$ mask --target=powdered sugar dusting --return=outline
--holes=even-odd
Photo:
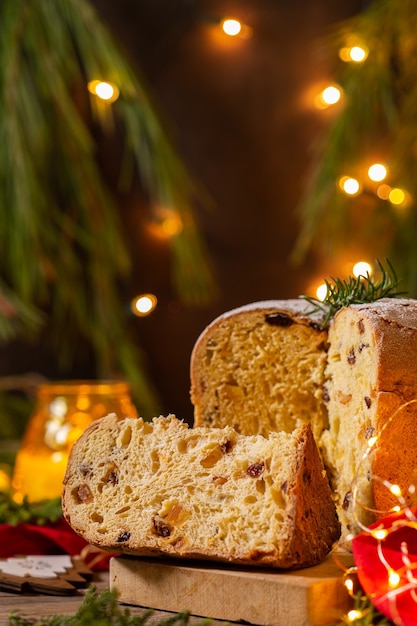
[[[210,326],[222,320],[240,313],[263,310],[267,310],[271,312],[276,312],[289,315],[296,322],[321,324],[325,318],[324,312],[320,311],[313,312],[315,307],[311,303],[306,300],[300,298],[298,299],[276,300],[271,300],[259,301],[246,304],[223,313],[211,322]]]

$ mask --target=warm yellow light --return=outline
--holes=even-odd
[[[380,529],[372,531],[372,536],[378,540],[382,540],[385,539],[388,533],[389,532],[385,529]]]
[[[97,80],[93,80],[88,83],[88,89],[91,93],[95,95],[101,99],[108,102],[114,102],[119,96],[119,91],[117,87],[112,83],[104,81]]]
[[[138,316],[145,316],[152,312],[155,308],[157,303],[157,299],[155,295],[151,294],[142,294],[134,299],[131,306],[133,313]]]
[[[321,98],[324,104],[329,105],[333,105],[340,101],[341,95],[341,91],[338,87],[334,86],[327,86],[321,93]]]
[[[0,493],[3,492],[7,492],[10,490],[11,484],[11,480],[8,469],[9,469],[5,464],[1,464],[0,467]]]
[[[344,47],[339,50],[339,57],[345,62],[350,62],[361,63],[368,57],[368,51],[364,47],[356,45],[358,46]]]
[[[319,300],[324,301],[325,297],[326,299],[327,291],[327,285],[323,283],[324,284],[319,285],[316,290],[316,295]]]
[[[367,50],[364,48],[360,46],[357,45],[352,47],[349,51],[349,56],[350,60],[357,63],[361,63],[362,62],[366,59],[367,55]]]
[[[242,25],[239,20],[229,18],[222,21],[221,26],[225,34],[229,35],[230,36],[236,36],[240,33],[242,29]]]
[[[399,485],[395,484],[392,484],[390,488],[390,492],[395,496],[399,497],[402,495],[402,491]]]
[[[350,622],[352,622],[361,618],[363,615],[362,611],[355,609],[353,609],[348,612],[347,617]]]
[[[399,585],[401,578],[397,571],[390,569],[388,571],[388,583],[391,588],[395,588]]]
[[[183,229],[183,223],[181,217],[178,212],[172,209],[163,207],[157,207],[154,211],[154,217],[155,219],[148,223],[147,227],[152,235],[163,239],[172,238],[179,234]]]
[[[372,448],[378,440],[378,436],[373,436],[375,437],[371,437],[367,442],[367,444],[368,448]]]
[[[377,189],[376,193],[379,198],[384,200],[388,200],[389,199],[389,195],[392,189],[389,185],[385,184],[381,184]]]
[[[360,185],[358,180],[354,178],[347,176],[343,176],[345,177],[340,178],[339,183],[340,188],[347,194],[352,196],[357,195],[360,191]]]
[[[398,205],[402,204],[405,200],[405,193],[402,189],[398,188],[392,188],[389,194],[388,198],[391,203],[395,205]]]
[[[380,182],[386,178],[388,172],[386,166],[380,163],[376,163],[372,165],[371,165],[368,170],[368,175],[370,179],[371,180],[375,182]]]
[[[370,276],[372,272],[372,268],[370,264],[364,261],[360,261],[355,264],[353,268],[353,273],[355,277],[363,276],[365,277],[369,274]]]
[[[349,578],[348,578],[344,581],[344,585],[349,592],[352,592],[354,587],[353,581]]]

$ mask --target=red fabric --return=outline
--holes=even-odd
[[[377,609],[396,624],[403,626],[417,626],[417,518],[417,507],[409,510],[412,519],[407,518],[405,511],[390,515],[370,526],[370,529],[382,527],[392,531],[380,542],[367,531],[364,531],[354,538],[352,545],[354,558],[359,580],[363,589],[370,598]],[[400,584],[393,588],[388,585],[388,572],[390,568],[401,575]]]
[[[99,559],[96,558],[99,552],[89,547],[85,540],[78,536],[71,528],[63,518],[56,522],[42,526],[27,524],[19,524],[14,526],[6,524],[0,524],[0,558],[7,558],[19,555],[66,554],[77,556],[83,552],[87,566],[94,560],[94,569],[107,569],[110,555],[101,555]]]

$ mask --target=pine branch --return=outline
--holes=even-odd
[[[180,298],[189,305],[205,303],[214,293],[213,279],[207,260],[207,254],[197,228],[192,207],[195,189],[163,126],[149,97],[142,77],[130,67],[123,53],[88,0],[29,0],[25,3],[5,0],[0,5],[0,204],[3,214],[0,224],[1,293],[10,290],[16,311],[16,319],[0,315],[0,341],[7,341],[24,327],[40,332],[41,322],[48,320],[61,368],[67,369],[73,361],[77,340],[85,341],[93,346],[100,378],[122,375],[134,383],[141,414],[151,416],[158,412],[157,394],[146,374],[144,354],[134,346],[129,334],[122,294],[131,275],[131,265],[119,208],[103,177],[97,159],[97,133],[110,132],[105,117],[94,118],[94,96],[89,96],[86,87],[89,80],[100,78],[116,83],[121,92],[111,112],[124,130],[126,157],[121,165],[130,162],[138,172],[152,202],[167,205],[180,216],[182,230],[171,242],[173,284]],[[122,169],[120,178],[125,187],[131,184],[127,169]],[[41,317],[41,311],[47,311],[49,317]]]
[[[364,595],[362,591],[359,591],[355,596],[353,609],[357,612],[357,617],[351,617],[351,615],[347,615],[342,618],[342,621],[330,626],[343,626],[347,625],[354,626],[394,626],[392,622],[375,608],[368,596]]]
[[[12,497],[7,494],[0,492],[0,524],[8,524],[15,525],[22,523],[41,525],[58,521],[62,516],[61,498],[57,498],[30,503],[25,496],[23,502],[18,504],[13,501]]]
[[[374,256],[389,256],[401,272],[408,290],[414,298],[417,294],[417,250],[414,242],[417,225],[415,206],[417,195],[417,156],[413,147],[417,139],[417,47],[415,37],[417,18],[414,3],[410,0],[399,3],[394,0],[376,0],[351,19],[339,25],[324,44],[334,53],[335,65],[333,78],[343,89],[343,102],[332,121],[317,140],[312,156],[308,183],[298,209],[300,220],[300,233],[292,254],[293,260],[298,263],[311,251],[326,257],[345,251],[351,243],[357,249],[370,250]],[[405,188],[411,197],[410,206],[398,208],[378,197],[362,178],[365,190],[354,199],[341,193],[337,183],[341,176],[352,175],[360,179],[362,168],[369,159],[382,159],[389,163],[388,185]],[[338,52],[352,34],[369,48],[369,57],[361,64],[337,62]]]
[[[158,621],[154,619],[152,610],[146,610],[142,615],[132,616],[129,609],[120,607],[117,602],[117,591],[107,589],[99,593],[94,585],[90,586],[82,603],[75,615],[69,616],[62,616],[58,615],[46,618],[27,619],[22,617],[15,610],[9,617],[9,626],[56,626],[89,626],[93,624],[120,626],[146,626],[150,624],[154,626],[190,626],[190,612],[179,612],[167,618]],[[213,620],[202,619],[197,622],[195,626],[209,626]]]

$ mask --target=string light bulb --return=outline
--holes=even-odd
[[[355,609],[353,609],[348,612],[347,617],[349,622],[353,622],[356,620],[358,620],[363,617],[363,612],[359,610]]]
[[[242,25],[240,21],[236,19],[232,18],[227,18],[221,21],[221,27],[224,33],[232,37],[236,36],[240,34],[242,30]]]
[[[361,190],[361,186],[358,180],[352,177],[348,176],[344,176],[339,179],[339,186],[343,192],[350,196],[354,196],[359,194]]]
[[[376,182],[380,182],[384,180],[386,178],[388,171],[386,166],[380,163],[375,163],[368,168],[368,176],[372,181]]]
[[[392,189],[390,185],[386,184],[379,185],[376,191],[378,197],[383,200],[387,200],[389,199],[389,195]]]
[[[118,98],[120,94],[119,90],[115,84],[105,81],[97,80],[93,80],[88,83],[87,87],[90,92],[102,100],[109,103],[115,102]]]
[[[362,45],[357,44],[357,45],[348,46],[344,47],[339,50],[339,56],[343,62],[348,62],[361,63],[365,61],[368,55],[368,51],[366,47]]]
[[[131,306],[132,311],[136,316],[143,317],[151,313],[155,308],[157,303],[157,299],[155,295],[148,293],[150,294],[142,294],[138,296],[132,301]]]
[[[372,274],[372,268],[370,264],[364,261],[359,261],[353,266],[353,270],[352,270],[355,277],[363,276],[365,277]]]
[[[317,108],[324,109],[334,105],[338,103],[341,99],[342,95],[342,91],[340,87],[336,85],[327,85],[318,95],[315,100]]]
[[[327,286],[324,282],[323,284],[319,285],[316,290],[316,294],[317,298],[321,301],[324,301],[327,295]]]
[[[388,572],[388,584],[390,588],[397,588],[401,580],[401,578],[397,571],[393,570],[394,569],[389,569]]]
[[[390,192],[389,193],[388,198],[391,203],[392,204],[396,205],[400,205],[404,202],[405,198],[405,192],[400,188],[392,188]]]

